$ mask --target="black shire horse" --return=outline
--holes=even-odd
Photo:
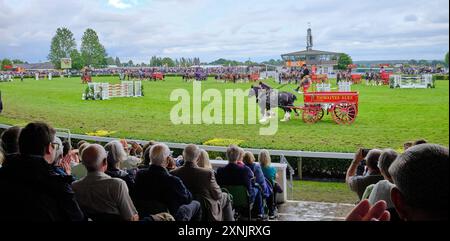
[[[285,113],[284,119],[281,121],[289,121],[292,110],[296,113],[297,117],[299,115],[296,109],[288,108],[294,106],[294,102],[298,99],[294,94],[287,92],[280,92],[268,86],[261,82],[259,86],[251,86],[249,93],[249,97],[256,96],[256,101],[259,105],[261,110],[261,114],[262,118],[261,118],[260,122],[266,122],[268,118],[273,117],[272,109],[276,106],[282,109]]]

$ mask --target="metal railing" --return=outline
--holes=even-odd
[[[354,153],[325,152],[298,151],[291,150],[268,150],[272,156],[277,156],[307,158],[312,158],[335,159],[353,159]],[[90,136],[86,135],[74,134],[70,134],[70,130],[69,130],[70,138],[74,139],[98,142],[109,142],[120,138],[104,137]],[[201,145],[197,145],[201,148],[207,151],[214,152],[220,152],[225,153],[228,147],[213,146]],[[178,143],[164,142],[170,148],[179,149],[183,149],[189,144],[183,143]],[[256,155],[260,154],[262,149],[249,148],[245,148],[245,150],[251,152]],[[134,141],[140,144],[144,144],[148,142],[144,140],[134,140],[130,139],[129,141]],[[0,124],[0,129],[6,129],[12,126],[9,125]],[[67,131],[68,129],[57,129]],[[67,137],[59,135],[57,136],[67,138]]]

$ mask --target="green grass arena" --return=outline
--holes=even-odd
[[[359,92],[359,114],[354,124],[350,126],[341,126],[334,123],[330,115],[326,115],[322,121],[313,125],[306,124],[300,119],[294,119],[287,123],[279,122],[278,131],[274,136],[259,136],[260,124],[252,125],[205,125],[174,125],[170,120],[170,111],[177,102],[170,102],[170,95],[173,89],[186,89],[192,94],[192,83],[183,82],[180,77],[167,77],[165,82],[143,82],[145,96],[141,98],[118,98],[102,101],[84,101],[81,96],[87,86],[81,84],[80,77],[67,79],[39,80],[26,79],[23,83],[18,80],[7,83],[0,83],[4,107],[3,113],[0,114],[0,123],[14,125],[23,125],[31,121],[45,121],[58,128],[68,128],[74,133],[82,134],[103,130],[115,132],[112,137],[173,142],[202,144],[206,141],[217,138],[242,140],[240,146],[244,147],[308,151],[353,152],[359,147],[400,149],[405,141],[424,138],[431,142],[447,146],[449,142],[449,81],[436,81],[436,89],[391,89],[387,86],[375,86],[355,85],[351,89]],[[220,83],[210,79],[202,84],[202,90],[214,88],[223,94],[226,89],[250,89],[250,83]],[[119,83],[118,77],[94,77],[93,82],[102,82]],[[294,85],[281,87],[281,90],[293,92]],[[302,104],[304,98],[297,93],[298,99],[296,105]],[[266,82],[273,87],[279,87],[277,83],[270,80]],[[223,116],[233,114],[226,113],[223,107]],[[281,119],[283,114],[280,109],[279,114]],[[202,102],[205,107],[209,102]]]

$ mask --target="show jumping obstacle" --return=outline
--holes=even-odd
[[[425,74],[423,75],[412,76],[400,75],[393,75],[393,77],[391,80],[390,84],[390,88],[435,88],[435,84],[433,80],[433,76],[430,74]]]
[[[112,98],[123,97],[139,97],[143,96],[142,87],[142,81],[123,81],[119,84],[99,83],[88,83],[88,87],[83,95],[83,100],[107,100]]]

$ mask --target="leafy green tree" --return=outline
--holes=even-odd
[[[162,65],[165,66],[169,67],[173,67],[175,66],[175,62],[170,58],[168,57],[166,57],[162,59]]]
[[[150,61],[150,66],[154,67],[158,66],[162,66],[163,64],[163,62],[161,58],[159,57],[153,56]]]
[[[430,63],[426,60],[422,60],[424,59],[418,61],[418,65],[423,66],[428,66]]]
[[[416,60],[412,59],[411,60],[410,59],[408,63],[411,65],[417,65],[418,63]]]
[[[92,29],[87,29],[84,33],[82,38],[81,49],[81,54],[84,64],[88,66],[99,67],[106,65],[106,60],[107,54],[104,46],[100,43],[99,38],[96,32]]]
[[[348,65],[353,64],[352,58],[347,54],[343,53],[344,54],[341,54],[338,60],[338,63],[337,68],[340,70],[344,70],[348,68]]]
[[[70,56],[72,60],[72,68],[77,70],[81,70],[84,66],[83,60],[81,56],[81,55],[77,49],[73,49],[70,55]]]
[[[67,28],[62,27],[64,28],[58,28],[55,35],[52,39],[50,48],[50,52],[47,58],[51,61],[54,66],[58,69],[61,67],[61,58],[68,58],[74,49],[76,49],[76,42],[73,33]]]
[[[106,64],[109,65],[115,65],[115,59],[113,57],[109,57],[107,58],[106,59]]]

